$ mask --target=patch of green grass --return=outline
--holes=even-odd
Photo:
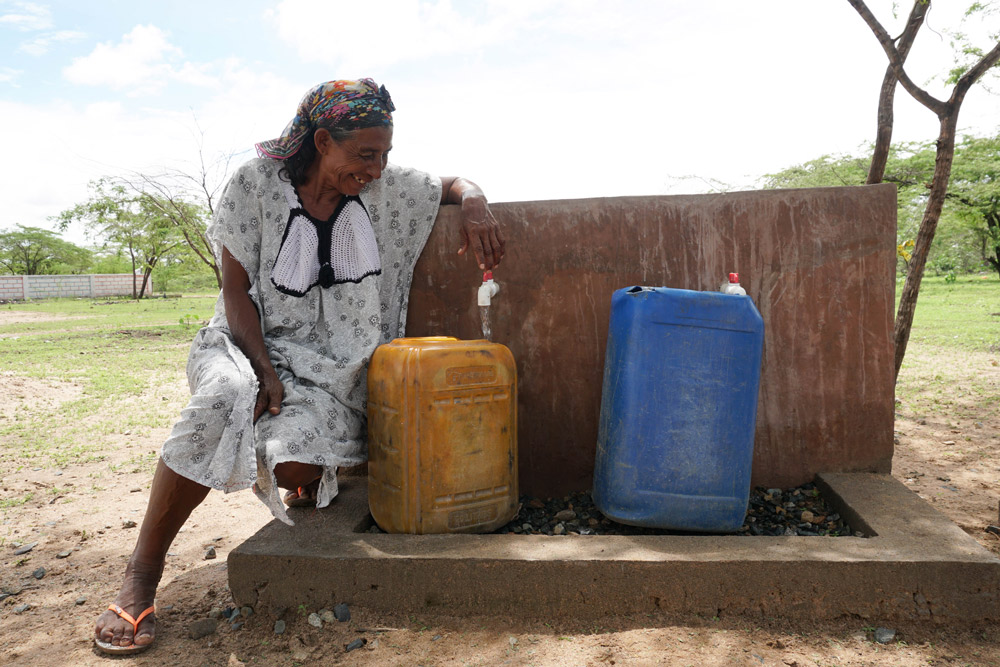
[[[47,314],[53,318],[9,324],[0,327],[0,333],[9,334],[22,332],[37,335],[52,331],[78,330],[85,331],[96,328],[108,330],[141,328],[153,325],[177,325],[183,319],[186,324],[200,324],[211,318],[217,294],[165,299],[145,299],[141,301],[126,299],[49,299],[8,304],[1,306],[5,310]]]
[[[161,398],[164,385],[183,377],[187,353],[197,328],[190,323],[208,321],[214,309],[215,296],[135,301],[130,300],[100,301],[73,299],[47,300],[1,306],[4,310],[47,313],[53,318],[0,326],[0,372],[35,379],[54,389],[55,403],[24,403],[0,419],[0,465],[0,469],[9,469],[11,465],[64,465],[105,459],[108,435],[147,435],[151,429],[169,426],[176,417]]]
[[[159,453],[154,451],[136,455],[119,464],[111,466],[111,470],[117,472],[147,473],[151,475],[154,471],[159,457]]]
[[[30,492],[19,498],[0,498],[0,509],[6,509],[21,506],[32,500],[34,494]]]
[[[995,275],[971,275],[959,277],[951,283],[943,277],[925,276],[922,280],[909,341],[929,345],[970,350],[1000,351],[1000,278]],[[897,280],[896,301],[897,305],[903,282]]]
[[[995,276],[962,276],[951,283],[940,277],[926,277],[922,282],[910,339],[896,386],[896,395],[913,415],[945,414],[957,419],[980,419],[1000,402],[1000,385],[997,354],[1000,350],[1000,280]]]

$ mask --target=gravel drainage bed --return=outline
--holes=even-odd
[[[831,510],[813,483],[786,490],[757,487],[751,491],[747,515],[736,535],[759,536],[849,536],[864,537],[862,533],[852,531],[849,525],[836,513]],[[691,533],[639,527],[617,523],[604,516],[594,504],[589,492],[582,492],[559,498],[540,499],[522,496],[520,510],[514,519],[495,532],[502,534],[535,534],[558,535],[573,533],[584,535],[682,535]]]
[[[743,524],[735,534],[750,536],[846,536],[865,537],[863,533],[854,531],[840,516],[829,507],[813,483],[785,490],[757,487],[751,491],[747,515]],[[606,517],[596,508],[589,491],[558,498],[543,499],[522,495],[520,509],[513,520],[496,531],[495,534],[548,535],[682,535],[695,533],[638,527],[617,523]],[[366,532],[383,533],[369,516],[372,523]]]

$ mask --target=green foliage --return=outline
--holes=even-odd
[[[17,275],[34,275],[84,272],[90,261],[91,252],[62,239],[53,232],[42,228],[17,225],[15,229],[0,233],[0,267],[5,272]]]
[[[61,213],[56,219],[63,230],[76,221],[84,224],[89,233],[102,239],[106,247],[114,248],[127,253],[132,263],[133,271],[138,268],[144,272],[142,290],[135,296],[142,297],[147,280],[157,263],[177,250],[184,238],[168,217],[163,214],[162,205],[149,195],[131,193],[123,186],[105,178],[90,183],[92,194],[89,200]]]
[[[928,268],[934,275],[963,274],[991,268],[1000,275],[1000,136],[989,138],[965,137],[956,146],[949,190],[928,259]],[[901,271],[907,271],[912,246],[926,206],[936,158],[936,146],[932,143],[903,143],[893,145],[888,156],[884,181],[897,185],[897,250]],[[870,148],[862,156],[842,155],[824,156],[764,177],[760,185],[766,189],[851,186],[866,183]]]

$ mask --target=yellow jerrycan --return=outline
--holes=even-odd
[[[518,508],[516,417],[516,366],[507,347],[484,340],[464,341],[449,337],[400,338],[376,348],[368,369],[369,506],[377,525],[386,532],[417,534],[490,532],[511,521]]]

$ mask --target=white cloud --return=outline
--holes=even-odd
[[[17,70],[7,67],[0,67],[0,83],[8,83],[16,85],[16,79],[24,72],[21,70]]]
[[[60,155],[47,168],[46,179],[39,179],[30,169],[0,168],[4,191],[18,194],[7,199],[0,220],[0,228],[21,224],[52,228],[48,218],[88,198],[87,182],[108,175],[122,175],[132,172],[158,174],[174,168],[196,175],[199,169],[199,147],[209,165],[220,157],[236,153],[230,165],[231,169],[250,157],[254,142],[276,137],[293,114],[296,103],[307,84],[284,80],[234,59],[218,63],[219,83],[190,108],[180,104],[165,105],[161,100],[142,100],[115,95],[84,106],[71,98],[48,100],[42,103],[19,103],[0,98],[0,117],[11,127],[42,128],[46,131],[17,132],[5,137],[7,149],[14,155]],[[71,229],[67,237],[78,243],[85,242],[81,229]],[[220,182],[223,174],[213,170],[210,176]]]
[[[52,26],[51,13],[48,7],[33,3],[16,1],[0,2],[0,25],[11,26],[23,31],[48,29]],[[10,10],[4,10],[8,6]]]
[[[132,96],[154,94],[161,91],[171,80],[198,86],[210,86],[216,81],[210,73],[208,65],[180,61],[183,56],[182,49],[170,43],[167,33],[153,25],[137,25],[116,44],[110,42],[98,44],[89,55],[76,59],[63,70],[64,76],[73,83],[89,85],[107,86],[115,90],[129,89],[127,95]]]
[[[86,37],[86,33],[78,31],[66,30],[44,33],[33,39],[23,42],[18,48],[18,50],[33,55],[38,56],[43,55],[48,52],[50,46],[56,43],[78,41]]]
[[[304,61],[325,63],[348,70],[372,68],[404,61],[420,60],[427,57],[470,52],[501,40],[513,17],[527,18],[539,12],[549,3],[515,3],[508,9],[505,4],[490,3],[485,16],[477,17],[457,11],[449,0],[430,2],[418,0],[391,0],[387,2],[338,3],[315,0],[285,0],[269,15],[277,25],[279,35],[298,49],[299,55]]]

